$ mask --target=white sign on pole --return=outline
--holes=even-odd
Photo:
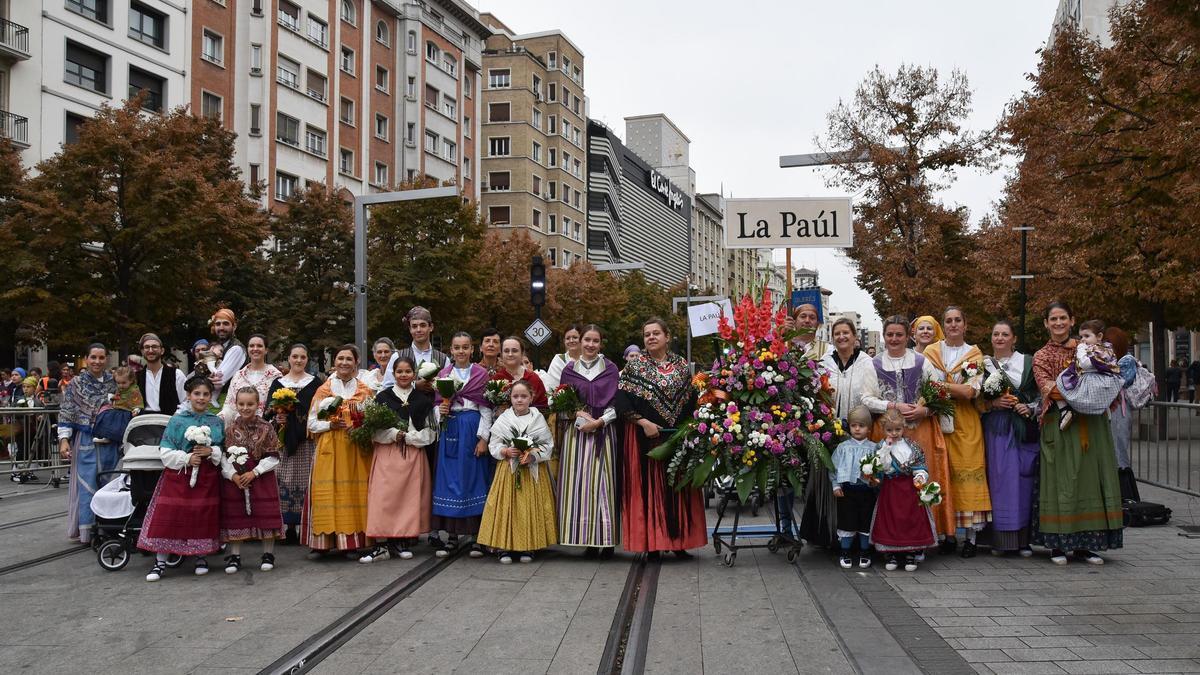
[[[552,335],[551,329],[540,318],[535,320],[524,331],[525,337],[534,345],[539,347],[550,339]]]
[[[692,305],[688,307],[689,320],[691,329],[691,334],[697,337],[717,333],[720,315],[723,311],[732,327],[733,321],[732,306],[730,300],[724,299],[717,302],[710,302]]]
[[[847,196],[834,198],[727,199],[724,222],[724,243],[726,248],[795,248],[818,247],[850,248],[853,236],[851,201]]]

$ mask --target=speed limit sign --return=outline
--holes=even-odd
[[[525,337],[534,345],[539,347],[549,340],[552,335],[552,330],[540,319],[536,319],[524,331]]]

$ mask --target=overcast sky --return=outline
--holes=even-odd
[[[663,112],[691,138],[691,166],[697,173],[697,190],[739,197],[819,196],[829,194],[820,169],[779,169],[777,156],[815,151],[813,136],[824,132],[826,114],[841,99],[849,100],[864,75],[877,64],[890,73],[902,62],[965,71],[974,93],[971,129],[993,127],[1007,102],[1027,87],[1026,75],[1037,67],[1037,53],[1047,39],[1058,0],[1022,0],[1013,3],[909,2],[819,2],[808,0],[718,2],[707,0],[476,0],[479,10],[492,12],[519,34],[560,28],[585,54],[585,92],[590,101],[590,114],[624,136],[624,116]],[[863,312],[868,328],[880,328],[869,296],[858,288],[845,256],[831,249],[795,249],[793,263],[819,270],[821,284],[832,291],[832,308]],[[973,223],[990,210],[1003,185],[1003,174],[986,175],[964,173],[945,198],[970,208]]]

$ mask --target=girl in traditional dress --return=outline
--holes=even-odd
[[[321,381],[306,371],[309,358],[307,347],[301,344],[294,344],[288,349],[288,372],[271,383],[267,397],[269,403],[277,390],[286,388],[295,392],[297,399],[291,410],[282,415],[268,407],[263,416],[274,423],[277,429],[282,427],[283,443],[279,466],[276,471],[284,525],[286,529],[286,542],[294,544],[299,543],[299,536],[315,452],[315,443],[308,433],[308,414]]]
[[[1070,337],[1074,322],[1069,306],[1059,301],[1049,304],[1044,316],[1044,324],[1051,338],[1034,356],[1033,373],[1042,397],[1042,416],[1040,466],[1034,521],[1038,527],[1032,542],[1051,549],[1051,561],[1064,566],[1068,561],[1065,551],[1074,551],[1075,558],[1093,564],[1103,564],[1104,559],[1094,551],[1121,548],[1123,544],[1123,518],[1111,430],[1107,416],[1076,414],[1074,423],[1064,430],[1059,427],[1060,411],[1054,403],[1062,398],[1055,380],[1075,358],[1077,342]]]
[[[702,547],[708,541],[701,491],[690,487],[678,491],[668,482],[665,463],[651,459],[645,455],[664,440],[681,423],[691,416],[696,400],[687,361],[669,351],[670,334],[665,321],[653,317],[642,325],[644,350],[629,357],[619,379],[617,409],[624,419],[621,512],[622,539],[625,550],[632,552],[649,552],[656,557],[663,551],[672,551],[677,557],[690,558],[687,549]]]
[[[412,559],[412,548],[421,535],[430,531],[431,523],[432,480],[425,448],[435,442],[435,427],[430,424],[434,404],[432,397],[413,386],[417,365],[411,356],[400,356],[393,363],[394,385],[378,393],[375,398],[376,403],[387,406],[396,414],[407,430],[387,429],[375,434],[368,497],[367,534],[378,542],[375,548],[358,560],[363,563],[389,559],[394,552],[402,559]]]
[[[574,422],[569,422],[565,445],[560,449],[559,497],[558,502],[559,524],[559,543],[565,546],[586,547],[586,556],[612,557],[617,541],[616,486],[616,436],[614,424],[618,416],[614,405],[620,373],[616,365],[601,355],[602,333],[598,326],[590,324],[581,329],[582,350],[579,358],[568,363],[562,372],[561,383],[574,389],[584,407],[576,413]]]
[[[570,362],[578,360],[583,352],[581,342],[583,326],[575,322],[567,327],[563,334],[563,345],[565,349],[564,353],[555,354],[543,378],[543,383],[550,392],[560,384],[562,372]]]
[[[511,336],[503,340],[501,347],[501,366],[490,379],[512,381],[523,380],[529,384],[533,393],[533,407],[544,413],[548,405],[546,388],[539,375],[530,368],[526,368],[523,363],[525,352],[523,341],[519,337]]]
[[[531,385],[519,379],[510,390],[510,407],[497,418],[491,429],[489,448],[492,456],[499,462],[487,499],[478,536],[478,543],[498,550],[500,564],[511,564],[515,554],[523,564],[533,562],[534,553],[557,543],[557,529],[551,476],[546,464],[553,451],[553,438],[540,412],[531,407],[533,395]],[[529,447],[526,451],[514,447],[516,438],[528,439]]]
[[[366,535],[367,495],[371,459],[351,441],[348,430],[351,426],[350,411],[352,406],[361,406],[370,396],[370,389],[357,379],[358,348],[348,344],[338,348],[334,358],[334,375],[317,389],[308,419],[308,431],[317,437],[315,458],[301,533],[301,543],[312,548],[315,555],[334,550],[345,551],[349,555],[372,544],[372,540]],[[331,408],[339,396],[342,400],[339,406]]]
[[[914,351],[919,354],[923,354],[927,346],[944,339],[942,328],[934,317],[926,314],[914,320],[910,325],[914,345]]]
[[[937,539],[930,508],[921,503],[918,491],[930,478],[925,466],[925,457],[918,443],[906,435],[907,427],[906,421],[899,409],[893,408],[884,412],[879,421],[886,436],[879,443],[875,454],[882,468],[880,479],[882,483],[871,526],[871,543],[886,556],[885,569],[892,572],[900,566],[899,555],[903,555],[904,570],[914,573],[918,568],[917,553],[936,544]]]
[[[185,384],[188,400],[187,405],[171,417],[160,442],[160,454],[164,468],[146,512],[138,543],[138,548],[156,553],[156,563],[146,577],[149,582],[158,581],[165,572],[168,554],[197,556],[194,569],[196,576],[208,573],[206,555],[219,550],[220,518],[221,446],[224,436],[224,427],[220,418],[208,412],[214,386],[207,377],[192,376]],[[203,446],[189,430],[207,427],[209,444]]]
[[[374,368],[359,370],[359,379],[369,387],[374,394],[383,390],[387,372],[387,368],[391,361],[392,354],[396,351],[392,340],[385,337],[377,340],[372,347],[372,355],[374,362]]]
[[[229,543],[229,554],[226,558],[225,573],[236,574],[241,568],[241,545],[243,541],[261,540],[263,551],[260,563],[260,571],[271,571],[275,565],[274,543],[284,532],[275,470],[279,463],[279,441],[273,426],[259,416],[261,406],[258,389],[252,386],[233,390],[227,397],[233,398],[239,416],[225,427],[226,448],[221,465],[222,475],[227,480],[221,481],[221,540]],[[229,451],[232,446],[247,449],[247,459],[239,465]],[[253,355],[252,341],[248,346]]]
[[[986,411],[982,416],[988,482],[993,514],[991,539],[992,551],[995,556],[1016,550],[1023,557],[1033,556],[1029,544],[1033,484],[1036,477],[1039,448],[1037,423],[1034,416],[1037,405],[1037,387],[1033,375],[1031,358],[1014,350],[1014,331],[1011,322],[1002,319],[994,325],[992,332],[993,355],[985,359],[985,380],[1002,371],[1013,387],[1008,393],[985,402]]]
[[[951,306],[945,310],[943,317],[945,338],[928,346],[922,354],[935,371],[933,378],[942,382],[949,391],[954,403],[953,432],[944,435],[949,459],[951,492],[954,496],[956,534],[961,531],[964,541],[961,553],[963,558],[972,558],[977,554],[976,535],[991,521],[991,505],[986,472],[984,442],[979,413],[975,406],[983,378],[983,358],[979,348],[965,343],[966,319],[961,308]],[[953,552],[948,535],[944,544],[946,552]]]
[[[471,362],[473,347],[471,335],[460,331],[451,338],[451,362],[441,370],[439,377],[454,379],[461,388],[449,399],[443,399],[439,393],[436,399],[439,420],[447,420],[438,438],[438,453],[433,491],[432,516],[430,544],[435,547],[435,555],[446,558],[458,545],[459,536],[476,536],[493,477],[494,461],[488,453],[488,442],[493,412],[485,397],[486,383],[489,379],[487,368]],[[477,541],[468,555],[480,558],[484,553]],[[448,536],[445,544],[437,535],[444,530]]]
[[[68,536],[85,544],[91,542],[91,527],[96,519],[91,509],[91,500],[98,488],[99,473],[115,470],[120,457],[121,441],[98,445],[93,442],[92,430],[101,407],[109,402],[109,396],[115,393],[116,387],[112,375],[105,370],[108,354],[104,345],[96,343],[88,347],[84,371],[70,381],[63,394],[58,423],[59,452],[62,458],[70,462],[70,479],[68,521]]]
[[[246,348],[249,355],[249,363],[234,374],[226,390],[227,394],[220,415],[227,425],[239,417],[234,394],[245,387],[254,388],[258,394],[258,415],[261,417],[268,402],[267,396],[273,382],[283,374],[273,365],[267,362],[267,348],[265,335],[255,334],[250,336],[246,343]]]
[[[902,316],[893,316],[886,319],[883,324],[885,351],[872,360],[873,368],[865,373],[862,401],[875,415],[890,409],[898,411],[905,420],[905,436],[916,442],[924,454],[925,468],[931,480],[938,482],[942,489],[942,502],[932,508],[939,537],[953,537],[955,533],[954,497],[949,477],[950,470],[944,437],[936,419],[930,415],[929,409],[919,402],[919,387],[923,378],[935,376],[936,371],[923,356],[906,347],[908,340],[908,320]],[[872,439],[882,439],[885,433],[877,420]],[[925,554],[920,551],[918,561]]]

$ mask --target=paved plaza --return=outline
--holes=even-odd
[[[1200,671],[1200,538],[1189,538],[1179,525],[1200,525],[1200,501],[1144,485],[1143,499],[1167,502],[1175,511],[1170,526],[1126,530],[1126,548],[1111,554],[1105,566],[1052,566],[1044,552],[1031,559],[982,555],[972,560],[932,555],[917,573],[840,570],[826,552],[805,549],[792,566],[782,552],[743,551],[730,568],[709,547],[692,561],[664,560],[659,568],[643,652],[645,673],[1172,673]],[[154,585],[142,581],[150,558],[136,558],[122,572],[104,572],[89,550],[18,569],[22,563],[67,549],[61,519],[66,490],[38,489],[0,501],[0,672],[257,673],[408,572],[430,563],[427,548],[413,560],[362,565],[343,559],[308,561],[299,547],[281,547],[277,570],[195,578],[187,565]],[[601,665],[634,557],[598,562],[554,551],[527,565],[457,557],[317,664],[314,673],[401,672],[592,673]]]

